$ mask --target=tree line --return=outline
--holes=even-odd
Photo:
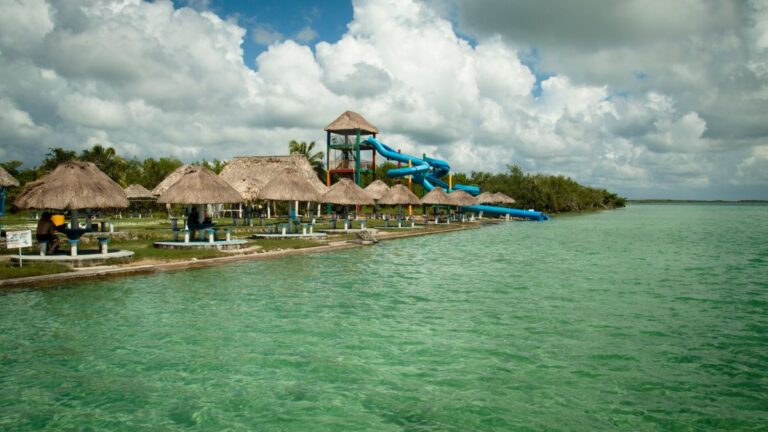
[[[555,213],[619,208],[625,206],[627,199],[605,189],[583,186],[572,179],[561,175],[525,174],[518,165],[508,165],[505,173],[474,172],[453,174],[453,183],[476,185],[483,191],[502,192],[515,199],[517,208],[529,208]],[[98,144],[79,153],[61,148],[51,148],[40,165],[36,167],[22,168],[23,163],[19,161],[8,161],[0,164],[5,169],[23,185],[41,177],[68,160],[79,160],[92,162],[108,176],[124,187],[133,184],[139,184],[151,190],[167,176],[183,164],[179,159],[171,157],[151,158],[140,160],[136,158],[128,159],[119,156],[113,148]],[[305,155],[321,180],[325,183],[324,153],[314,151],[315,142],[308,143],[292,140],[288,145],[289,153]],[[404,179],[391,179],[386,176],[387,171],[397,167],[396,163],[386,162],[377,166],[375,172],[364,172],[361,176],[362,185],[367,185],[376,178],[390,185],[408,181]],[[226,161],[216,159],[193,162],[193,165],[204,166],[218,175],[226,165]],[[413,192],[420,196],[426,192],[420,185],[413,183]],[[22,188],[14,188],[9,191],[9,199],[11,203]]]

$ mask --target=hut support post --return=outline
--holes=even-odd
[[[71,212],[71,218],[70,229],[75,229],[79,228],[78,221],[78,210],[76,209],[72,209]]]
[[[360,187],[361,183],[361,152],[360,148],[361,140],[361,132],[358,127],[356,130],[356,136],[355,149],[356,153],[355,158],[356,158],[355,165],[355,184]],[[355,207],[356,218],[360,211],[361,207],[357,204]]]
[[[331,133],[329,130],[327,133],[327,150],[326,155],[327,159],[326,182],[326,186],[331,187],[331,146],[330,148],[331,142]],[[326,213],[329,214],[331,213],[331,205],[329,202],[326,207]],[[320,216],[320,211],[318,206],[318,216]]]
[[[269,219],[271,218],[270,203],[269,201],[266,201],[267,215],[267,219]]]
[[[412,190],[412,177],[410,174],[408,177],[408,188],[411,192]],[[410,203],[408,206],[408,216],[411,217],[413,213],[412,205]],[[412,167],[412,163],[409,159],[408,164],[409,168]]]
[[[360,180],[361,162],[360,157],[361,159],[360,143],[361,137],[361,133],[360,128],[356,129],[355,153],[355,183],[355,184],[360,186]]]

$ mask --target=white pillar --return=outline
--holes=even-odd
[[[317,205],[317,217],[320,217],[321,215],[321,205],[319,202]]]
[[[299,215],[299,200],[295,201],[295,212],[294,212],[296,217],[300,216]]]
[[[271,218],[270,207],[270,202],[268,201],[266,202],[267,212],[267,219],[269,219]]]

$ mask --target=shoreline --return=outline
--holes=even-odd
[[[69,282],[78,283],[94,280],[102,280],[192,269],[202,268],[244,261],[275,259],[282,257],[336,251],[362,247],[366,245],[345,240],[341,240],[307,248],[283,249],[264,252],[201,259],[194,259],[153,264],[135,264],[113,265],[79,269],[69,272],[0,280],[0,293],[36,289],[43,289]],[[377,238],[378,242],[476,229],[486,225],[500,223],[488,220],[468,225],[460,225],[455,228],[451,228],[434,231],[394,232]]]

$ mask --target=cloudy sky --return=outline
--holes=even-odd
[[[474,0],[393,0],[242,2],[218,0],[139,1],[63,0],[5,0],[0,2],[0,161],[23,160],[28,166],[38,164],[51,146],[79,150],[100,142],[128,157],[175,156],[186,161],[246,155],[285,154],[289,139],[324,141],[323,127],[347,109],[359,112],[380,129],[382,141],[404,151],[446,159],[457,170],[504,171],[506,164],[518,164],[528,171],[561,174],[635,198],[768,199],[768,0],[739,1],[683,0],[562,1]]]

